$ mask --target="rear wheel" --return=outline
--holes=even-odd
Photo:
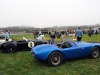
[[[48,58],[48,63],[52,66],[58,66],[62,63],[63,59],[63,57],[61,53],[57,52],[53,52],[53,54],[52,52]]]
[[[13,45],[9,45],[8,47],[7,45],[6,52],[10,53],[14,53],[16,51],[16,47]]]
[[[100,53],[100,49],[98,47],[94,47],[92,50],[91,54],[90,52],[90,57],[94,58],[94,59],[99,57]]]

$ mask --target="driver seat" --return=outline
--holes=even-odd
[[[62,48],[68,48],[73,46],[68,42],[65,42],[64,44],[63,42]]]

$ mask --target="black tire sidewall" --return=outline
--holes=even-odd
[[[49,65],[53,66],[57,66],[61,65],[62,61],[63,61],[63,57],[61,53],[59,52],[53,52],[49,55],[48,60]],[[60,60],[59,64],[55,65],[53,64],[51,60],[53,55],[55,55],[55,54],[60,56]]]
[[[8,45],[6,48],[6,52],[10,53],[14,53],[16,51],[16,47],[13,45]],[[11,51],[8,49],[12,48],[14,50]]]
[[[98,47],[94,47],[92,50],[91,54],[90,52],[90,57],[94,59],[98,58],[100,54],[99,48]],[[96,57],[93,56],[93,52],[96,50],[98,50],[98,56]]]

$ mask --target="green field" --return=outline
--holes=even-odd
[[[40,62],[33,58],[30,51],[20,51],[13,53],[5,53],[1,51],[0,52],[0,75],[100,75],[100,57],[97,59],[92,59],[88,57],[77,59],[73,59],[64,61],[60,66],[55,67],[51,67],[45,62]],[[100,34],[98,35],[94,35],[91,37],[90,37],[86,34],[85,34],[82,39],[82,41],[93,42],[100,42]],[[27,38],[28,39],[34,39],[33,36],[34,35],[28,34],[22,34],[20,35],[11,35],[11,38],[13,38],[17,40],[21,40],[23,36]],[[47,36],[49,35],[45,35],[46,39],[45,40],[51,39]],[[57,41],[61,41],[61,39],[54,39]],[[73,37],[68,37],[71,38]]]
[[[100,42],[100,34],[96,35],[95,34],[91,37],[90,37],[86,34],[84,34],[82,40],[82,41],[91,42]],[[22,37],[24,37],[28,39],[34,39],[34,36],[31,34],[18,34],[20,35],[16,34],[17,35],[11,35],[10,39],[11,38],[18,40],[22,40]],[[50,38],[47,33],[46,35],[45,33],[45,40],[49,40]],[[55,41],[61,41],[61,39],[57,39],[56,37]],[[72,40],[72,37],[67,36],[64,38],[71,38]]]

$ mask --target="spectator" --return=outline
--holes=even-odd
[[[98,33],[97,29],[95,32],[96,36]]]
[[[6,41],[9,41],[10,35],[10,34],[6,29],[5,36]]]
[[[39,32],[39,35],[43,34],[42,33],[41,29]]]
[[[77,41],[81,41],[83,34],[83,32],[80,27],[76,30],[75,36],[77,37]]]
[[[45,39],[44,34],[42,32],[38,38],[36,39],[41,40]]]
[[[92,31],[90,30],[88,30],[88,36],[92,37],[90,36],[92,36]]]
[[[51,36],[51,43],[54,44],[55,35],[54,32],[52,32],[50,38]]]
[[[62,35],[62,39],[65,35],[65,32],[63,31],[61,33]]]
[[[34,38],[35,40],[36,37],[36,31],[33,32]]]
[[[51,31],[48,31],[49,36],[51,36]]]
[[[57,36],[56,34],[57,38],[59,38],[61,37],[61,33],[59,32],[57,32]]]
[[[36,39],[39,35],[39,32],[37,30],[36,33]]]

